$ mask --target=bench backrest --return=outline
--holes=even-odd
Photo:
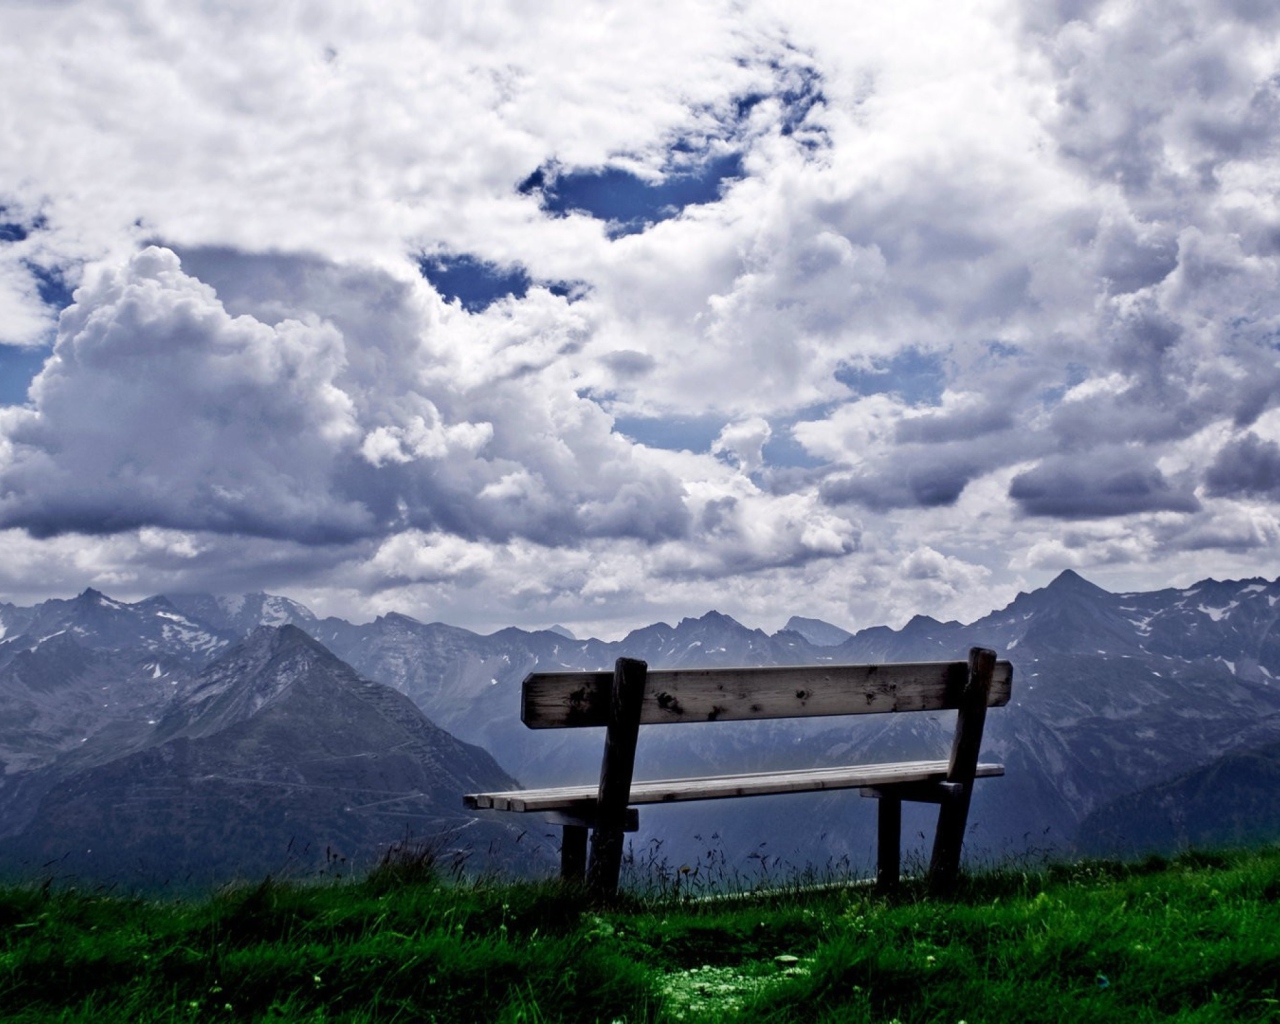
[[[639,722],[645,724],[746,720],[959,709],[969,670],[968,661],[900,663],[868,665],[651,670],[647,673]],[[529,728],[564,728],[608,725],[614,672],[534,672],[525,678],[522,689],[521,719]],[[996,661],[987,706],[1002,706],[1010,700],[1013,666],[1007,661]]]

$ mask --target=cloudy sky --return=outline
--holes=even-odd
[[[0,0],[0,598],[24,604],[94,586],[122,599],[160,592],[269,590],[357,620],[391,609],[480,629],[555,624],[602,636],[715,608],[772,631],[796,613],[855,628],[926,614],[969,620],[1072,567],[1113,591],[1280,573],[1280,14],[1270,0],[829,3],[762,0],[535,3],[300,0]]]

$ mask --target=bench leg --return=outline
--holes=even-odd
[[[929,872],[929,891],[932,896],[947,896],[953,889],[958,876],[961,852],[971,797],[972,787],[961,785],[947,791],[940,805],[934,845]]]
[[[947,779],[953,788],[947,789],[940,807],[930,870],[929,890],[932,895],[948,895],[953,890],[959,871],[961,852],[996,659],[995,651],[974,646],[969,652],[968,675],[959,704]]]
[[[615,664],[605,744],[596,804],[596,823],[592,830],[590,859],[587,871],[587,886],[594,900],[606,902],[616,897],[624,842],[624,833],[634,766],[641,710],[647,675],[647,665],[644,661],[622,657]]]
[[[901,836],[901,799],[882,794],[878,802],[878,839],[876,888],[883,892],[893,891],[898,885],[901,873],[900,860]]]
[[[585,878],[587,858],[587,827],[578,825],[563,825],[561,856],[561,879],[567,882],[581,883]]]
[[[588,889],[595,899],[607,901],[613,899],[617,892],[624,844],[624,834],[622,828],[596,827],[591,833],[591,853],[587,881]]]

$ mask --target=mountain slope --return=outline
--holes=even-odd
[[[160,670],[197,671],[239,637],[237,633],[186,617],[164,597],[154,597],[132,604],[116,601],[90,588],[72,600],[50,600],[29,609],[13,609],[8,616],[9,624],[0,636],[0,670],[24,653],[34,652],[52,641],[65,638],[90,651],[150,655]]]
[[[1228,754],[1197,770],[1141,790],[1098,807],[1081,822],[1076,843],[1085,853],[1131,855],[1154,852],[1175,853],[1191,848],[1210,849],[1274,842],[1280,838],[1280,743],[1272,743],[1259,748]]]
[[[47,790],[21,833],[0,841],[0,864],[27,874],[52,863],[59,872],[142,885],[159,881],[196,885],[237,875],[253,877],[282,870],[315,871],[336,855],[365,863],[407,833],[421,838],[454,832],[453,845],[513,843],[509,829],[465,817],[459,801],[463,791],[515,785],[486,752],[458,741],[428,721],[408,699],[386,687],[363,679],[296,627],[260,628],[194,679],[178,697],[147,746],[106,762],[82,766],[60,761],[57,784]]]

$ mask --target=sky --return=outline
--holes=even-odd
[[[272,591],[359,622],[391,610],[477,629],[558,625],[601,638],[715,609],[772,632],[795,613],[854,629],[923,615],[969,621],[1072,568],[1110,590],[1152,590],[1212,577],[1280,576],[1280,8],[1267,0],[826,3],[764,0],[666,2],[0,0],[0,599],[26,604],[94,587],[122,600],[159,593]]]

